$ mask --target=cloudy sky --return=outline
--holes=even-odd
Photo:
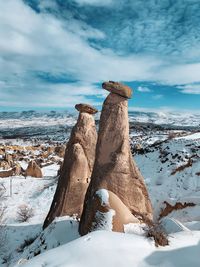
[[[141,110],[192,111],[196,112],[200,111],[200,0],[75,0],[0,0],[0,110],[71,108],[79,102],[91,103],[100,108],[107,93],[101,88],[101,82],[108,80],[121,81],[131,86],[134,90],[133,98],[129,103],[130,109]]]

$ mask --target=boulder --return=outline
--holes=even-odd
[[[38,166],[36,162],[32,160],[33,161],[30,161],[27,168],[25,172],[25,176],[31,176],[37,178],[42,178],[43,176],[41,168]]]
[[[132,96],[132,92],[131,88],[126,85],[123,84],[118,82],[108,81],[109,82],[104,82],[102,85],[103,89],[104,89],[112,93],[117,94],[126,98],[131,98]]]
[[[0,178],[4,178],[17,175],[17,176],[21,174],[21,168],[20,164],[17,163],[12,169],[3,171],[0,171]]]
[[[13,169],[9,169],[11,170],[0,171],[0,178],[4,178],[9,177],[14,175]]]
[[[75,107],[79,112],[85,112],[91,114],[95,114],[99,111],[90,105],[81,103],[80,104],[76,104]]]
[[[81,215],[83,207],[84,199],[87,188],[89,184],[90,178],[94,163],[97,135],[94,118],[90,112],[84,112],[80,111],[78,119],[76,125],[73,127],[70,138],[65,151],[64,161],[61,168],[58,173],[59,174],[58,183],[57,187],[50,210],[48,214],[44,223],[43,228],[46,228],[54,219],[56,217],[68,215],[71,216],[76,215],[78,218]]]
[[[7,170],[11,168],[11,167],[7,161],[3,160],[4,161],[0,161],[0,168],[4,169],[2,170]]]
[[[118,209],[114,203],[119,203],[119,207],[123,206],[134,216],[134,222],[138,221],[147,223],[151,223],[152,219],[152,207],[143,178],[132,157],[130,148],[129,139],[128,106],[127,98],[121,96],[115,93],[110,93],[104,102],[99,125],[99,131],[96,150],[96,154],[94,167],[91,178],[91,181],[86,194],[83,211],[80,222],[79,228],[79,232],[82,236],[93,230],[96,223],[95,218],[95,213],[96,214],[94,201],[96,192],[101,189],[107,190],[109,197],[109,205],[117,215],[113,217],[113,226],[112,230],[123,232],[122,226],[124,222],[128,223],[133,221],[133,216],[127,216],[128,211],[123,216],[122,209]],[[125,220],[125,217],[130,219]]]
[[[99,190],[95,192],[93,199],[93,204],[91,207],[90,213],[92,217],[92,218],[88,220],[90,224],[89,227],[90,231],[97,230],[95,229],[102,230],[106,230],[120,232],[124,232],[124,225],[131,223],[140,223],[140,222],[131,212],[120,199],[117,195],[110,191],[105,189],[99,189]]]

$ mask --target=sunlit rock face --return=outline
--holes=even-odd
[[[90,184],[86,195],[83,212],[80,223],[79,231],[81,235],[87,234],[89,232],[94,229],[94,225],[98,225],[95,218],[97,218],[96,213],[101,207],[101,205],[96,205],[99,199],[95,196],[98,189],[105,189],[108,193],[108,202],[106,206],[106,213],[109,209],[113,209],[115,213],[112,220],[113,225],[112,230],[123,232],[123,224],[131,222],[148,222],[152,220],[152,207],[143,178],[134,161],[131,154],[129,140],[128,104],[127,97],[123,96],[124,90],[122,92],[123,85],[119,86],[117,90],[110,89],[110,82],[108,83],[109,90],[112,91],[107,97],[104,103],[100,119],[99,130],[96,152],[95,162]],[[126,207],[126,211],[123,215],[121,207],[124,205]],[[107,83],[103,83],[103,88],[105,89]],[[128,91],[130,97],[130,88]],[[112,81],[112,87],[114,84]],[[125,217],[130,219],[124,219]],[[96,206],[98,207],[96,211]]]
[[[86,191],[89,184],[90,178],[94,164],[97,135],[94,118],[92,114],[94,114],[98,111],[88,105],[80,104],[77,109],[80,111],[78,119],[76,124],[73,129],[68,143],[66,149],[64,158],[64,162],[60,172],[57,188],[54,197],[51,207],[43,226],[45,228],[53,221],[55,217],[63,216],[68,215],[70,216],[75,215],[78,217],[81,215]]]

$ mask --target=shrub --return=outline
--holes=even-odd
[[[24,204],[24,205],[19,206],[17,213],[18,215],[18,221],[21,222],[26,222],[34,215],[33,210],[33,209]]]
[[[153,224],[153,225],[148,227],[146,234],[146,237],[149,238],[153,238],[154,242],[155,240],[155,245],[156,247],[161,246],[165,246],[169,245],[169,243],[167,235],[164,230],[162,226],[159,224]]]

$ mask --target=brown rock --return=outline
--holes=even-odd
[[[27,168],[25,172],[25,176],[30,176],[38,178],[42,178],[43,176],[41,168],[38,166],[36,162],[32,160],[33,161],[30,161]]]
[[[65,153],[65,148],[67,148],[63,145],[61,146],[59,146],[55,147],[55,154],[62,158],[64,157]]]
[[[16,175],[20,175],[21,173],[21,168],[20,164],[17,163],[12,169],[3,171],[0,171],[0,178],[4,178]]]
[[[6,153],[5,156],[5,161],[7,161],[10,167],[11,166],[13,165],[13,159],[11,154]]]
[[[19,163],[15,163],[15,165],[13,169],[14,175],[20,175],[21,173],[21,165]]]
[[[51,207],[43,226],[45,228],[53,221],[55,217],[69,215],[74,215],[76,214],[79,218],[81,216],[84,201],[85,193],[87,189],[93,167],[94,161],[96,144],[97,136],[94,117],[90,113],[80,112],[77,122],[73,129],[68,143],[66,148],[64,160],[60,173],[57,187]]]
[[[0,155],[5,155],[5,149],[1,149],[0,147]]]
[[[13,169],[10,170],[0,171],[0,178],[5,178],[11,176],[15,175],[14,174],[14,173]]]
[[[108,190],[103,189],[99,189],[101,190],[96,191],[93,198],[93,204],[91,212],[89,216],[93,216],[87,221],[91,224],[90,225],[89,227],[90,231],[98,229],[101,230],[107,230],[119,232],[124,232],[124,225],[130,223],[140,223],[140,222],[131,212],[124,204],[117,195]]]
[[[47,150],[48,154],[53,154],[55,150],[56,149],[52,146],[48,147]]]
[[[126,98],[131,98],[132,96],[132,89],[126,85],[122,84],[118,82],[108,81],[110,82],[104,82],[102,85],[103,88],[112,93],[117,94]]]
[[[81,104],[76,104],[75,107],[79,112],[85,112],[91,114],[95,114],[99,111],[90,105],[88,104],[79,103]]]
[[[2,170],[7,170],[11,168],[11,167],[8,162],[3,160],[4,161],[0,161],[0,168],[4,169]]]
[[[117,210],[117,206],[110,205],[114,198],[118,200],[121,204],[125,205],[134,216],[142,222],[152,221],[152,209],[151,204],[143,178],[132,158],[129,142],[128,104],[127,99],[116,94],[109,94],[104,103],[100,119],[98,140],[97,142],[95,162],[91,178],[90,186],[88,188],[85,199],[83,212],[81,218],[79,229],[79,233],[82,235],[86,234],[91,231],[91,225],[93,225],[97,222],[92,221],[95,216],[96,212],[93,200],[95,193],[100,189],[105,189],[113,195],[109,202],[110,206],[118,213],[118,217],[124,218]],[[115,227],[115,219],[113,216],[113,230],[120,230],[123,223],[123,220],[117,223],[118,227]]]

